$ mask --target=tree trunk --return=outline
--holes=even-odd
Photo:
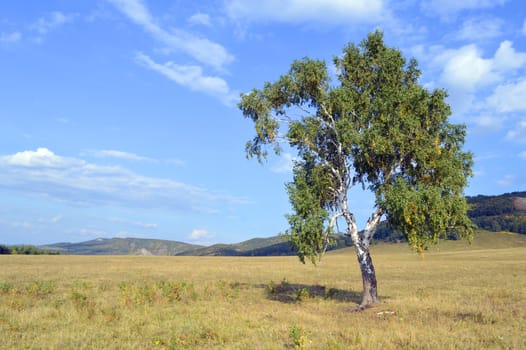
[[[362,301],[358,309],[364,309],[377,302],[378,302],[377,285],[376,274],[369,251],[369,247],[365,247],[358,245],[355,247],[362,276],[363,284],[363,294]]]

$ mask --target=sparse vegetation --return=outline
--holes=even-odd
[[[384,282],[379,292],[382,302],[362,313],[349,313],[361,300],[360,270],[347,268],[350,259],[354,259],[351,248],[330,252],[319,266],[299,265],[295,257],[215,257],[45,256],[6,255],[0,257],[0,349],[65,349],[332,349],[526,349],[526,236],[507,233],[500,234],[481,232],[471,246],[462,241],[448,241],[422,256],[414,255],[404,244],[381,244],[371,247],[377,259],[377,269]],[[347,278],[341,278],[339,269],[345,269]]]

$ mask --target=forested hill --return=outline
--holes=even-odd
[[[507,231],[526,234],[526,191],[522,192],[515,192],[494,196],[488,196],[480,195],[473,197],[467,197],[467,200],[471,207],[468,214],[473,222],[480,228],[492,231]]]

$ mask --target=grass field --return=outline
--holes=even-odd
[[[204,257],[0,256],[0,349],[468,349],[526,349],[526,236],[480,233],[472,246],[462,242],[446,242],[422,257],[410,251],[403,245],[379,245],[373,247],[373,258],[377,271],[381,304],[360,313],[348,312],[360,301],[361,281],[353,251],[342,250],[327,254],[319,266],[301,265],[296,257]]]

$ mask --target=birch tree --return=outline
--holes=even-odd
[[[399,50],[385,46],[382,31],[372,33],[358,45],[350,44],[344,48],[342,55],[334,58],[337,82],[333,85],[324,61],[306,58],[292,62],[289,72],[275,81],[241,96],[239,107],[244,115],[253,121],[256,135],[246,145],[247,156],[263,161],[270,151],[279,155],[284,144],[297,151],[292,180],[287,187],[293,212],[287,216],[290,225],[287,235],[302,262],[307,258],[316,263],[329,244],[337,222],[344,223],[346,235],[351,237],[363,280],[363,297],[359,309],[363,309],[378,301],[378,290],[375,270],[369,249],[377,227],[383,219],[404,234],[410,246],[420,252],[446,235],[455,235],[460,238],[472,238],[472,224],[466,214],[467,206],[463,191],[472,167],[472,155],[462,150],[466,134],[465,126],[453,124],[448,121],[451,111],[446,101],[447,94],[443,89],[428,90],[419,83],[420,72],[415,59],[406,60]],[[374,193],[375,203],[365,227],[359,231],[353,210],[350,206],[350,191],[355,185]]]

